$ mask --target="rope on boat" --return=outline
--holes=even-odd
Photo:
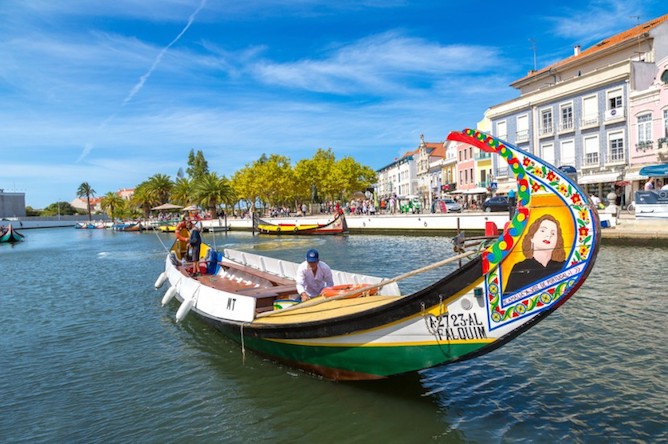
[[[160,237],[158,232],[160,231],[158,230],[154,230],[156,229],[152,230],[155,232],[156,236],[162,245],[165,250],[165,251],[169,253],[170,249],[166,247],[166,246]]]
[[[244,324],[241,324],[240,329],[240,334],[242,354],[242,364],[245,365],[246,356],[245,349],[244,336],[243,332]]]
[[[434,269],[475,254],[478,252],[472,251],[468,251],[421,268],[403,274],[391,279],[382,281],[379,283],[365,287],[365,291],[383,287],[386,285],[400,281],[405,279]],[[256,315],[256,319],[277,314],[296,309],[314,306],[325,302],[347,298],[359,293],[359,288],[330,298],[313,299],[279,310],[261,313]]]

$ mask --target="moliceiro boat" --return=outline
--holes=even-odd
[[[0,227],[0,243],[12,243],[19,242],[24,240],[24,235],[20,233],[13,228],[11,224],[6,227]]]
[[[253,214],[253,231],[262,234],[285,235],[295,235],[315,234],[319,235],[330,234],[343,234],[349,232],[344,213],[340,212],[330,221],[324,224],[316,223],[303,218],[302,222],[288,223],[271,223],[266,221]]]
[[[215,251],[203,244],[199,261],[183,264],[177,245],[166,257],[165,270],[155,283],[157,289],[166,281],[170,285],[162,300],[165,305],[174,297],[180,302],[176,317],[178,322],[189,314],[197,316],[240,344],[243,350],[251,350],[278,362],[333,380],[363,380],[384,378],[476,357],[498,348],[537,324],[573,296],[591,272],[599,248],[600,232],[598,216],[579,187],[561,171],[529,153],[478,131],[466,130],[448,135],[449,140],[467,144],[499,156],[508,163],[517,181],[518,210],[500,235],[473,250],[459,250],[457,255],[435,259],[431,265],[391,278],[384,278],[334,271],[335,290],[302,303],[283,303],[296,295],[295,281],[296,263],[233,250]],[[419,290],[405,295],[400,290],[399,283],[406,278],[428,270],[440,268],[457,260],[464,264]]]

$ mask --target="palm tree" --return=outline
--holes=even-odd
[[[88,217],[89,223],[92,219],[91,214],[90,197],[95,195],[96,192],[91,187],[87,182],[83,182],[79,187],[77,191],[77,197],[81,199],[85,197],[87,202],[87,207]]]
[[[234,192],[227,178],[218,176],[215,172],[209,172],[200,177],[194,184],[193,189],[196,201],[200,205],[209,209],[214,216],[217,211],[217,205],[231,202],[234,197]]]
[[[188,178],[180,177],[182,178],[177,178],[171,193],[171,198],[174,203],[186,206],[192,203],[192,182]]]
[[[145,218],[148,218],[151,207],[155,206],[161,203],[151,196],[148,182],[144,181],[135,188],[135,191],[130,201],[132,206],[136,208],[140,208]]]
[[[167,203],[170,197],[174,184],[168,175],[162,174],[156,174],[150,177],[146,183],[148,189],[147,192],[150,197],[156,205]]]
[[[109,210],[108,214],[111,218],[112,222],[115,222],[115,218],[116,210],[120,210],[125,204],[125,200],[116,193],[112,192],[108,192],[101,200],[101,206],[104,211]]]

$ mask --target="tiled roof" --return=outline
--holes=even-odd
[[[445,147],[443,143],[437,143],[439,144],[433,144],[434,146],[434,150],[429,154],[432,156],[437,157],[444,158],[446,153],[445,151]]]
[[[636,26],[630,29],[603,40],[585,50],[581,51],[578,55],[574,55],[539,70],[532,72],[528,75],[514,83],[524,80],[558,67],[569,63],[575,60],[579,60],[587,58],[603,50],[639,37],[640,36],[668,20],[668,14],[667,14]]]

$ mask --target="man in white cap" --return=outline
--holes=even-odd
[[[303,302],[320,294],[323,288],[333,286],[333,278],[331,269],[327,264],[319,260],[319,255],[318,251],[314,249],[309,249],[306,254],[306,260],[299,265],[296,275],[296,284],[299,300]]]

